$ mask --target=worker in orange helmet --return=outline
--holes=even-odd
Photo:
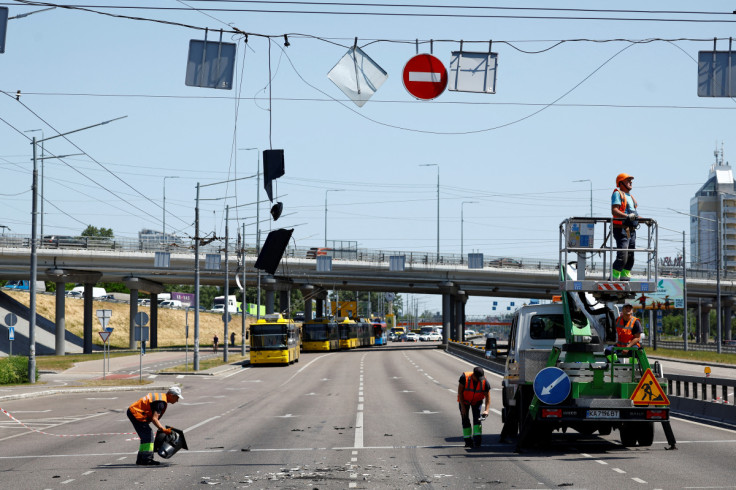
[[[611,202],[613,221],[613,234],[618,250],[615,260],[612,265],[612,281],[629,281],[634,263],[634,253],[628,251],[636,248],[636,230],[638,223],[637,201],[631,194],[634,177],[626,173],[621,173],[616,178],[616,187],[613,192]]]

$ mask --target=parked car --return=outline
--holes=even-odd
[[[408,333],[403,335],[404,341],[409,342],[418,342],[419,340],[419,335],[415,333],[411,332]]]
[[[150,308],[150,299],[139,299],[138,301],[138,305],[141,306],[149,306]]]
[[[66,294],[66,296],[72,298],[77,298],[79,299],[83,298],[83,293],[79,291],[67,291]]]
[[[159,302],[159,307],[172,308],[182,308],[182,302],[178,300],[165,300],[160,303]]]
[[[224,314],[225,310],[225,305],[223,304],[217,304],[219,305],[215,305],[209,310],[210,312]]]

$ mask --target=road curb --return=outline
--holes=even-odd
[[[164,391],[169,389],[170,384],[157,386],[156,385],[134,386],[100,387],[78,388],[58,388],[41,391],[13,394],[0,396],[0,402],[12,400],[24,399],[61,394],[76,393],[90,393],[109,392],[132,391],[155,391],[159,390]]]

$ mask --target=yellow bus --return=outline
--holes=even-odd
[[[326,318],[323,318],[305,322],[302,327],[302,349],[305,351],[335,351],[340,349],[340,342],[338,328],[337,324]]]
[[[352,349],[358,347],[358,333],[357,324],[352,320],[346,318],[338,323],[339,333],[339,344],[341,349]]]
[[[269,316],[250,325],[250,364],[279,364],[288,365],[299,360],[300,352],[300,345],[299,330],[294,322],[283,318],[279,315]]]

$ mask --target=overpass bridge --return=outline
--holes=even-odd
[[[348,251],[319,249],[331,257],[331,268],[318,267],[319,256],[312,248],[288,247],[274,275],[261,275],[261,286],[266,292],[266,310],[272,313],[275,293],[280,292],[287,303],[289,290],[299,288],[308,299],[316,299],[319,315],[328,290],[342,290],[443,295],[443,323],[450,323],[456,339],[464,320],[464,306],[469,296],[549,299],[560,292],[558,260],[502,257],[484,257],[481,268],[470,268],[465,257],[454,254],[437,255],[423,252],[356,249]],[[65,244],[42,244],[38,249],[38,280],[57,282],[57,318],[63,318],[64,291],[66,282],[83,283],[89,290],[85,304],[85,351],[91,350],[93,317],[90,288],[98,282],[123,282],[131,291],[131,324],[137,310],[138,290],[155,295],[163,291],[163,284],[194,284],[194,254],[190,243],[148,245],[135,240],[87,239]],[[256,287],[257,279],[255,247],[240,248],[241,256],[235,254],[224,256],[222,244],[200,247],[200,285],[224,285],[225,259],[228,263],[230,287],[236,287],[235,274],[243,282],[242,252],[245,251],[245,284]],[[720,290],[723,313],[730,320],[736,294],[734,277],[722,277],[719,288],[712,271],[687,270],[687,307],[698,307],[700,322],[704,324]],[[16,235],[0,238],[0,280],[27,279],[30,274],[30,238]],[[587,279],[604,280],[603,264],[588,261],[586,272]],[[660,277],[682,277],[682,268],[660,266]],[[158,266],[155,260],[156,252],[167,252],[170,259],[166,267]],[[154,299],[151,312],[152,347],[156,347],[155,332],[156,312]],[[404,269],[392,270],[390,257],[404,257]],[[207,255],[219,257],[219,267],[207,268]],[[645,279],[644,270],[634,270],[634,281]],[[725,339],[730,339],[730,329],[726,329]],[[236,250],[236,244],[229,244],[229,250]]]

